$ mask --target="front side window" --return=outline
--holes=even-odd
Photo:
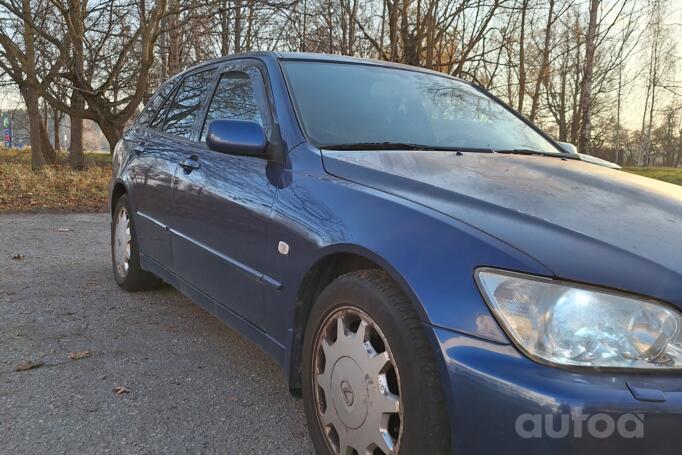
[[[257,100],[256,90],[254,88],[254,83],[247,73],[239,71],[232,71],[222,75],[208,109],[201,136],[201,142],[205,140],[210,122],[217,119],[246,120],[258,122],[263,127],[263,121]]]
[[[182,82],[167,112],[162,130],[166,133],[189,139],[191,135],[194,123],[197,115],[200,109],[204,98],[209,88],[214,72],[211,70],[198,73],[187,76]]]
[[[461,150],[511,151],[521,149],[557,154],[562,153],[552,143],[498,102],[472,86],[456,79],[429,73],[370,65],[314,62],[306,61],[284,61],[283,66],[299,119],[309,140],[318,147],[360,146],[370,144],[410,144],[434,149]]]

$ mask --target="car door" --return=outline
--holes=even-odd
[[[197,71],[186,76],[176,83],[175,90],[167,98],[158,113],[150,123],[147,129],[142,156],[148,163],[148,168],[141,186],[145,188],[142,198],[142,204],[137,211],[138,224],[142,226],[141,253],[151,258],[169,270],[173,269],[171,242],[171,228],[174,216],[172,192],[176,168],[186,155],[191,154],[193,144],[191,140],[196,121],[215,74],[215,68],[208,67]]]
[[[132,183],[132,201],[135,212],[134,217],[140,253],[166,267],[171,267],[170,233],[167,228],[172,220],[172,182],[177,161],[172,149],[165,145],[165,139],[158,134],[159,127],[163,124],[173,90],[178,80],[172,80],[165,83],[151,99],[133,127],[124,136],[125,146],[133,150],[132,161],[128,167],[129,176]]]
[[[197,144],[201,147],[185,157],[191,162],[195,161],[195,168],[180,165],[176,170],[173,196],[175,208],[172,247],[175,269],[181,277],[218,302],[237,313],[256,326],[263,328],[262,292],[264,287],[277,288],[278,284],[261,273],[266,261],[267,237],[271,211],[276,191],[276,183],[268,174],[269,161],[261,158],[223,154],[209,150],[204,143],[208,125],[214,119],[233,119],[257,121],[265,128],[266,135],[270,135],[272,122],[261,71],[256,64],[240,61],[223,68],[205,113],[205,119],[197,130]]]

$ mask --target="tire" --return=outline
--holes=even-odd
[[[127,196],[123,195],[119,199],[114,210],[111,225],[111,254],[113,271],[116,281],[120,287],[128,291],[149,290],[160,286],[162,282],[155,275],[141,269],[139,258],[139,252],[134,221]],[[125,227],[123,223],[127,223],[127,233]]]
[[[434,350],[426,338],[423,326],[413,306],[391,278],[380,270],[366,270],[342,275],[324,289],[312,309],[304,339],[302,363],[303,398],[308,426],[317,453],[321,455],[356,454],[425,454],[434,455],[450,453],[450,432],[443,390],[438,374]]]

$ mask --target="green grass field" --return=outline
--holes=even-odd
[[[656,168],[625,168],[625,171],[643,176],[660,180],[679,185],[682,185],[682,168],[666,168],[658,167]]]

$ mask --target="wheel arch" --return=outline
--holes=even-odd
[[[111,192],[110,201],[109,212],[113,215],[116,205],[121,196],[128,193],[128,191],[125,185],[122,181],[118,180],[113,184]]]
[[[374,269],[383,271],[397,284],[414,306],[421,320],[425,320],[426,314],[417,297],[400,274],[386,261],[372,252],[360,247],[352,245],[336,246],[326,250],[308,269],[299,285],[293,312],[292,335],[288,364],[289,388],[292,393],[299,396],[301,385],[301,367],[303,340],[311,311],[320,293],[335,279],[344,274],[365,269]]]

